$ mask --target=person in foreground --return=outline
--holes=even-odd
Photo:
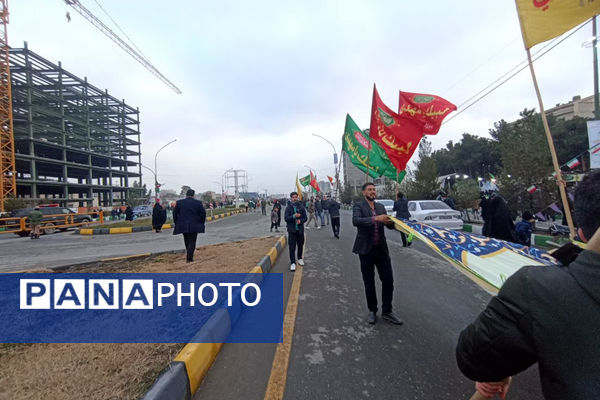
[[[499,292],[475,321],[462,331],[457,344],[456,355],[458,366],[464,375],[477,382],[476,387],[483,396],[492,397],[497,393],[504,399],[511,377],[538,362],[543,395],[547,399],[561,399],[578,400],[598,398],[600,392],[600,170],[587,175],[576,189],[574,207],[579,236],[587,243],[587,248],[567,265],[553,266],[529,266],[521,268],[506,281]]]
[[[375,285],[375,267],[382,282],[382,318],[394,324],[400,325],[404,322],[393,314],[392,310],[393,288],[393,276],[392,267],[383,226],[393,230],[393,222],[388,218],[384,205],[375,202],[376,194],[375,185],[371,182],[367,182],[362,187],[363,200],[354,204],[352,222],[357,228],[357,233],[352,252],[359,255],[361,269],[366,295],[369,312],[367,320],[368,324],[375,324],[377,320],[377,313],[378,309]]]
[[[186,251],[186,262],[192,262],[198,233],[205,233],[205,227],[206,213],[202,202],[194,198],[195,192],[190,188],[186,193],[186,198],[177,201],[173,213],[173,219],[175,226],[173,234],[183,234]]]
[[[299,199],[297,192],[291,192],[290,194],[291,202],[286,207],[284,216],[287,226],[290,263],[290,270],[295,272],[296,266],[296,246],[297,248],[297,261],[300,266],[304,266],[303,256],[304,236],[304,225],[307,220],[306,210]]]

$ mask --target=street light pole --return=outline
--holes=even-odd
[[[157,165],[157,157],[160,152],[161,151],[166,147],[171,144],[177,141],[177,137],[171,141],[161,147],[155,154],[154,172],[155,182],[155,192],[156,198],[158,198],[159,184],[157,178],[157,172],[158,174]]]
[[[339,198],[338,197],[339,189],[339,168],[338,155],[336,151],[335,146],[327,139],[317,134],[313,133],[312,135],[320,138],[330,144],[333,149],[334,155],[334,167],[336,183],[335,199]]]

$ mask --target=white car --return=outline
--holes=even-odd
[[[441,201],[437,200],[420,200],[416,201],[408,201],[408,209],[411,215],[410,221],[420,222],[443,228],[457,230],[462,229],[463,225],[462,217],[460,212],[452,209],[448,205]]]
[[[395,213],[393,211],[394,201],[389,199],[377,199],[376,202],[383,204],[388,215],[393,215],[394,217]]]

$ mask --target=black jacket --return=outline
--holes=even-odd
[[[173,211],[173,219],[175,226],[173,234],[188,233],[205,233],[205,227],[206,213],[204,208],[202,202],[191,197],[187,197],[184,199],[178,200]]]
[[[340,203],[332,199],[327,200],[327,208],[330,214],[330,217],[339,217],[340,215],[339,208],[340,210]]]
[[[456,350],[456,355],[459,368],[470,379],[480,381],[497,381],[520,372],[538,361],[543,394],[548,399],[561,399],[578,400],[597,398],[600,394],[600,254],[584,250],[568,267],[548,266],[534,266],[524,267],[511,276],[477,319],[461,333]]]
[[[288,233],[304,233],[304,224],[308,219],[307,215],[306,210],[301,201],[299,201],[295,203],[289,203],[286,207],[284,217],[287,225],[287,229]],[[297,218],[293,215],[296,213],[300,213],[300,224],[296,224]]]
[[[375,228],[375,224],[372,220],[373,217],[370,206],[367,201],[363,199],[363,200],[354,204],[352,221],[353,225],[357,227],[357,233],[352,252],[361,255],[365,255],[369,253],[373,246],[373,239]],[[384,249],[385,255],[389,254],[384,231],[384,224],[380,222],[377,223],[378,229],[380,246]],[[375,202],[375,209],[376,215],[388,215],[383,204]],[[388,228],[393,229],[393,227],[389,227]]]
[[[408,200],[404,197],[394,202],[393,211],[397,212],[396,213],[396,218],[408,219],[411,217],[410,213],[408,209]]]
[[[160,228],[166,221],[167,217],[166,213],[166,209],[162,207],[159,203],[156,203],[154,207],[153,206],[152,217],[152,226]]]
[[[323,205],[321,200],[316,200],[315,203],[315,209],[317,213],[321,213],[323,210]]]

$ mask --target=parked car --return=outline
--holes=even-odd
[[[58,225],[65,225],[65,216],[68,222],[83,224],[91,222],[93,218],[88,214],[79,214],[68,208],[64,207],[40,207],[40,210],[43,216],[42,225],[42,234],[52,234],[58,229],[61,231],[66,231],[69,227],[53,228]],[[28,217],[31,212],[35,208],[23,208],[14,210],[10,213],[10,217],[17,218]],[[27,236],[28,232],[19,231],[15,233],[21,236]]]
[[[133,208],[133,215],[135,218],[151,216],[152,214],[152,207],[149,205],[140,205]]]
[[[395,213],[393,211],[394,201],[390,199],[377,199],[376,202],[383,204],[385,208],[387,213],[390,215],[395,215]]]
[[[420,200],[416,201],[408,201],[408,209],[411,215],[410,221],[420,222],[448,229],[458,230],[462,229],[463,225],[462,216],[460,212],[452,209],[442,201],[436,200]]]

